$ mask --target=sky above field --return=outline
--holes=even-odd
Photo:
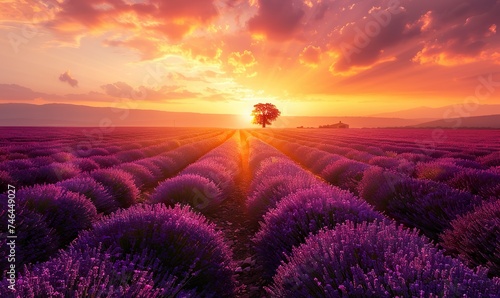
[[[366,115],[425,106],[435,107],[472,101],[483,104],[500,104],[500,54],[500,1],[494,0],[381,0],[359,1],[333,0],[52,0],[46,1],[0,0],[0,103],[62,103],[129,108],[249,115],[255,103],[272,102],[286,115]]]

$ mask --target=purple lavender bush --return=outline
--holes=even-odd
[[[360,184],[360,196],[368,202],[375,206],[376,210],[383,211],[389,216],[410,227],[417,227],[426,235],[432,239],[437,240],[440,233],[445,229],[449,227],[450,221],[458,216],[467,212],[476,205],[480,203],[478,199],[469,193],[453,189],[443,184],[430,181],[419,180],[403,177],[398,174],[380,169],[377,168],[368,170]]]
[[[178,203],[189,205],[195,209],[207,213],[215,211],[225,198],[224,194],[218,186],[214,182],[207,178],[191,174],[183,174],[166,180],[160,183],[155,189],[149,198],[149,202],[153,204],[162,203],[168,206],[173,206]]]
[[[214,162],[208,160],[204,160],[192,164],[182,171],[181,174],[184,175],[188,174],[197,175],[207,178],[213,182],[225,193],[234,188],[234,177],[237,173],[232,172],[220,163]]]
[[[17,278],[15,296],[8,296],[14,294],[4,285],[0,291],[0,296],[5,297],[94,297],[140,297],[144,298],[173,296],[180,289],[174,285],[172,280],[170,289],[157,288],[153,282],[152,271],[157,268],[148,268],[141,258],[130,256],[123,260],[115,260],[112,254],[108,252],[102,252],[95,248],[83,252],[63,251],[59,256],[44,263],[26,268]]]
[[[33,158],[30,159],[34,167],[40,167],[49,165],[55,162],[55,161],[52,157],[48,156],[42,156]]]
[[[255,174],[256,177],[262,178],[268,176],[291,175],[296,175],[305,171],[297,164],[288,158],[283,156],[284,157],[273,157],[262,160]]]
[[[146,155],[143,150],[138,149],[134,149],[132,150],[122,151],[115,154],[116,157],[123,162],[129,162],[145,158],[147,156]]]
[[[248,215],[256,222],[261,219],[264,214],[270,209],[275,207],[278,202],[283,198],[299,190],[312,187],[320,183],[316,178],[316,177],[304,171],[304,172],[293,175],[287,175],[255,177],[246,203]]]
[[[168,206],[173,206],[178,203],[183,204],[187,204],[193,207],[194,209],[205,212],[210,212],[215,210],[225,198],[221,190],[214,182],[207,178],[191,174],[182,174],[164,181],[159,184],[150,196],[149,201],[151,204],[162,203]]]
[[[489,167],[493,167],[500,166],[500,152],[496,151],[487,155],[477,158],[477,161],[481,163],[483,165]]]
[[[456,173],[454,177],[446,182],[451,186],[455,188],[463,190],[482,197],[487,199],[491,198],[496,199],[500,197],[500,175],[492,171],[471,169],[465,169],[457,173]]]
[[[47,260],[50,256],[55,254],[60,245],[60,240],[55,230],[49,226],[42,215],[28,209],[20,206],[16,207],[15,230],[17,237],[15,240],[16,246],[16,267],[21,269],[24,264],[39,262]],[[3,193],[0,197],[0,207],[2,208],[0,212],[0,219],[4,223],[0,227],[0,270],[2,277],[6,276],[5,272],[7,271],[10,265],[8,262],[8,256],[10,252],[10,247],[6,245],[10,240],[6,238],[9,234],[7,222],[8,224],[8,198]],[[1,297],[9,297],[3,296],[0,294]]]
[[[314,173],[320,173],[328,166],[341,159],[343,158],[341,156],[327,153],[326,153],[320,158],[307,164],[308,165],[310,165],[309,169]]]
[[[61,187],[53,185],[36,185],[36,186],[19,189],[17,195],[18,204],[24,208],[26,208],[43,216],[44,219],[48,226],[56,231],[60,239],[60,244],[63,246],[75,239],[80,231],[91,228],[93,223],[97,220],[97,212],[95,207],[89,199],[80,194],[68,191]]]
[[[50,157],[54,159],[57,162],[63,163],[71,161],[74,157],[71,153],[67,152],[56,152],[58,153],[51,154]]]
[[[438,240],[439,234],[449,227],[452,220],[458,216],[471,210],[477,205],[481,203],[480,199],[475,197],[469,193],[453,189],[430,181],[410,180],[406,180],[396,185],[394,195],[387,200],[386,214],[409,227],[416,227],[431,239]]]
[[[446,256],[425,238],[418,235],[416,231],[411,231],[391,223],[364,223],[356,224],[348,222],[338,226],[333,230],[326,230],[308,238],[304,244],[294,250],[288,261],[279,267],[271,285],[267,289],[270,296],[275,297],[495,297],[500,289],[492,280],[488,279],[484,270],[473,271],[457,260]]]
[[[21,170],[32,168],[34,165],[32,161],[33,160],[25,159],[21,159],[17,160],[13,160],[5,161],[0,164],[0,169],[8,171]]]
[[[265,214],[263,222],[258,232],[253,239],[257,256],[264,267],[266,278],[272,278],[281,261],[285,261],[285,256],[289,255],[293,248],[303,243],[310,234],[314,234],[326,227],[331,228],[348,220],[357,223],[366,221],[383,220],[384,216],[377,212],[365,202],[355,197],[350,193],[334,187],[323,185],[319,185],[312,188],[300,190],[282,199],[275,208],[270,210]]]
[[[350,159],[358,161],[363,163],[367,163],[375,156],[367,152],[361,151],[359,151],[354,149],[345,154],[345,157]]]
[[[130,174],[132,177],[136,186],[139,188],[148,187],[153,185],[157,182],[156,178],[149,169],[142,165],[131,162],[132,163],[123,163],[116,167],[116,168],[124,171]]]
[[[45,166],[40,167],[36,173],[36,184],[51,183],[55,183],[67,179],[72,178],[80,174],[80,169],[70,163],[52,163],[52,164]]]
[[[364,172],[370,167],[369,165],[359,162],[347,159],[341,159],[327,166],[322,172],[320,176],[330,183],[343,189],[346,189],[356,194],[357,194],[357,189],[359,182],[363,177]]]
[[[395,157],[381,156],[374,156],[373,158],[369,160],[369,164],[379,166],[383,168],[390,169],[396,168],[398,167],[400,163],[400,159],[394,158]]]
[[[416,177],[420,179],[426,179],[435,181],[444,182],[451,179],[457,173],[464,170],[464,168],[455,165],[451,163],[440,161],[434,161],[430,162],[424,163],[419,163],[416,168]]]
[[[163,156],[156,156],[136,161],[135,164],[143,166],[149,170],[153,175],[157,182],[171,176],[175,173],[180,169],[176,161],[169,157]]]
[[[119,206],[123,208],[127,208],[136,203],[137,198],[140,192],[135,183],[132,176],[128,173],[122,170],[116,169],[99,169],[89,173],[90,177],[103,185],[108,191],[116,202],[118,202]]]
[[[161,169],[158,161],[155,161],[161,157],[157,156],[154,156],[156,157],[151,157],[135,161],[134,164],[139,165],[144,167],[149,171],[150,171],[156,181],[159,181],[164,179],[168,176],[164,173],[166,173],[167,167]]]
[[[13,184],[15,183],[15,181],[7,171],[4,171],[0,170],[0,185],[4,185]]]
[[[235,284],[233,277],[233,269],[232,254],[230,248],[225,242],[221,232],[216,231],[215,226],[207,222],[206,218],[199,214],[192,212],[189,207],[180,207],[168,208],[160,203],[155,205],[137,205],[125,210],[119,210],[96,224],[93,229],[82,233],[79,238],[72,243],[69,249],[75,251],[84,252],[91,248],[100,246],[102,250],[111,250],[118,253],[118,258],[122,259],[129,255],[137,255],[146,254],[150,256],[149,262],[159,262],[158,268],[153,271],[155,280],[164,276],[175,276],[184,289],[195,290],[200,297],[229,297],[234,294]]]
[[[478,207],[473,211],[459,217],[451,222],[451,228],[445,231],[441,237],[442,241],[441,243],[448,253],[456,255],[470,266],[484,266],[488,268],[490,276],[500,276],[500,200],[484,204]]]
[[[83,172],[89,172],[100,168],[99,164],[89,158],[78,158],[71,161],[75,166],[76,166]]]
[[[120,207],[117,201],[115,200],[104,186],[92,178],[83,176],[85,177],[77,177],[59,182],[55,185],[61,187],[69,191],[81,194],[90,199],[96,208],[97,212],[101,213],[108,214],[115,211]]]
[[[52,148],[42,147],[40,148],[34,148],[27,153],[27,154],[30,158],[42,156],[50,156],[59,153],[58,149],[56,148]]]
[[[97,163],[102,168],[109,168],[120,164],[121,162],[116,156],[112,155],[100,156],[102,155],[95,155],[97,156],[92,156],[88,158],[90,159]]]

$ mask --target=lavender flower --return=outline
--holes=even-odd
[[[55,230],[49,226],[45,220],[44,216],[28,209],[19,206],[16,207],[15,230],[17,236],[16,241],[16,268],[22,268],[22,265],[32,263],[44,261],[56,253],[60,245],[60,240]],[[7,276],[5,273],[9,267],[8,258],[10,249],[7,245],[8,239],[7,240],[8,230],[8,213],[5,211],[8,210],[8,198],[3,193],[0,197],[0,220],[6,224],[0,225],[0,232],[2,236],[0,239],[0,271],[3,277]]]
[[[91,177],[77,177],[62,181],[56,184],[56,186],[59,186],[69,191],[81,194],[90,199],[96,208],[97,212],[101,213],[108,214],[115,211],[119,208],[119,204],[113,198],[106,188]]]
[[[148,170],[145,166],[139,164],[133,163],[125,163],[117,166],[117,168],[131,174],[135,184],[138,188],[142,188],[146,186],[151,186],[158,181],[155,176],[153,176],[152,172]]]
[[[473,211],[459,217],[450,223],[451,228],[443,233],[442,237],[442,245],[448,252],[458,256],[465,262],[471,266],[477,266],[481,265],[489,268],[490,275],[495,276],[500,276],[500,200],[484,204],[478,207]]]
[[[79,159],[74,159],[70,162],[79,168],[82,172],[89,172],[100,168],[99,164],[89,158],[77,158]]]
[[[84,252],[62,252],[60,256],[44,263],[27,268],[18,276],[15,297],[140,297],[144,298],[155,297],[164,297],[174,295],[180,288],[174,285],[175,278],[169,280],[170,289],[155,288],[152,271],[158,268],[148,268],[141,257],[129,256],[123,260],[115,260],[111,252],[102,252],[95,248],[91,248]],[[10,297],[12,293],[5,284],[0,291],[1,297]]]
[[[305,243],[294,250],[288,261],[278,268],[273,284],[267,289],[269,294],[274,297],[428,297],[446,297],[450,296],[461,297],[489,297],[497,295],[500,289],[486,275],[484,270],[474,272],[457,260],[445,256],[425,238],[421,237],[414,231],[410,231],[394,224],[378,223],[364,223],[356,224],[348,222],[331,230],[323,231],[307,239]]]
[[[342,159],[333,163],[326,167],[321,174],[321,178],[322,177],[330,183],[343,189],[346,189],[356,194],[359,181],[363,178],[364,173],[370,166],[366,164],[359,162],[347,159]]]
[[[250,216],[256,221],[260,220],[263,215],[271,208],[274,208],[281,199],[299,190],[311,187],[320,183],[313,175],[306,172],[302,172],[294,175],[283,175],[257,178],[254,178],[256,182],[255,181],[251,187],[252,189],[247,200],[247,209]]]
[[[475,194],[487,199],[491,198],[495,199],[500,197],[500,175],[492,171],[471,169],[466,169],[457,173],[456,173],[454,177],[448,181],[448,184],[455,188],[467,191],[473,194]]]
[[[139,194],[139,190],[135,184],[133,179],[131,175],[122,170],[116,169],[99,169],[101,170],[96,170],[89,173],[90,177],[103,185],[108,191],[114,199],[114,200],[118,202],[120,207],[127,208],[135,203]]]
[[[212,211],[225,199],[219,187],[212,181],[204,177],[198,175],[188,174],[184,174],[166,180],[157,186],[151,195],[149,201],[154,204],[157,203],[162,203],[168,206],[172,206],[178,203],[191,205],[194,208],[206,212]]]
[[[265,215],[259,231],[253,239],[257,255],[263,264],[267,278],[272,277],[281,261],[285,261],[285,256],[291,254],[292,248],[305,242],[306,237],[317,232],[326,227],[331,228],[348,220],[357,223],[368,221],[381,220],[385,218],[365,202],[355,197],[350,193],[331,186],[321,185],[313,188],[300,190],[284,198],[277,204],[276,208],[268,211]]]
[[[69,249],[75,251],[84,252],[90,248],[101,246],[101,250],[112,250],[118,253],[117,257],[121,259],[130,254],[137,255],[147,253],[151,258],[148,262],[159,261],[159,268],[153,271],[155,279],[168,275],[175,276],[183,285],[183,289],[195,289],[200,296],[217,297],[223,297],[233,295],[235,288],[233,277],[233,267],[231,250],[225,242],[221,233],[216,231],[214,225],[208,223],[204,217],[191,211],[189,207],[180,207],[168,208],[160,203],[155,205],[137,205],[125,210],[120,210],[96,224],[92,230],[82,233],[78,239],[74,241]]]
[[[21,206],[42,215],[45,221],[49,227],[55,229],[61,241],[61,245],[65,245],[75,239],[79,232],[86,229],[89,229],[97,218],[97,212],[95,207],[89,199],[82,195],[68,191],[60,187],[53,185],[36,185],[36,186],[20,189],[17,193],[18,204]]]

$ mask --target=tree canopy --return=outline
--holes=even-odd
[[[254,109],[252,112],[253,119],[252,123],[255,124],[260,124],[264,129],[267,125],[271,125],[271,122],[275,121],[281,114],[281,113],[274,104],[268,103],[261,103],[254,105]]]

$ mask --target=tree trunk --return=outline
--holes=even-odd
[[[262,120],[262,128],[265,128],[266,126],[267,120],[266,115],[263,115]]]
[[[266,123],[264,121],[262,124],[262,128],[265,128],[266,127]]]

